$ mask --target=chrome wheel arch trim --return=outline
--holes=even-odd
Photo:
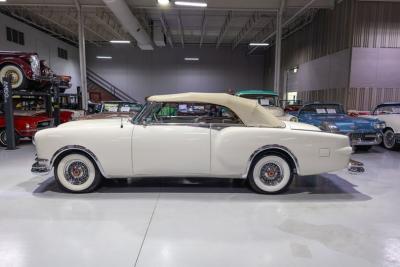
[[[276,144],[272,144],[270,145],[266,145],[259,148],[252,153],[248,160],[246,168],[245,173],[242,174],[242,178],[247,178],[251,165],[252,164],[255,157],[261,153],[264,152],[271,150],[279,150],[288,154],[293,161],[295,165],[295,170],[294,168],[293,173],[298,173],[299,167],[298,159],[297,158],[291,150],[284,146]]]
[[[50,161],[50,163],[49,165],[51,170],[54,166],[54,163],[55,161],[62,153],[70,151],[79,151],[83,152],[87,155],[94,161],[96,165],[99,169],[103,177],[108,178],[109,178],[106,174],[100,162],[94,153],[85,147],[84,146],[76,145],[67,145],[69,146],[65,146],[57,150],[53,155]]]

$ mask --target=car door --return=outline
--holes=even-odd
[[[210,172],[210,127],[208,123],[199,123],[195,122],[195,118],[183,119],[174,117],[174,119],[160,120],[153,120],[154,113],[147,118],[144,118],[143,122],[136,124],[133,132],[132,141],[133,163],[134,176],[179,176],[190,175],[197,176],[208,175]]]

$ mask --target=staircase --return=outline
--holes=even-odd
[[[88,91],[88,92],[92,91],[96,91],[103,90],[111,97],[114,97],[116,101],[117,100],[128,101],[137,102],[134,98],[130,96],[126,93],[109,82],[93,71],[88,68],[87,69]]]

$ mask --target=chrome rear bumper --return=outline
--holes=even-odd
[[[366,146],[379,145],[382,141],[382,134],[380,133],[373,133],[359,134],[355,134],[353,133],[349,135],[350,141],[352,146]]]

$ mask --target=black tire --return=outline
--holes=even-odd
[[[6,130],[5,128],[1,128],[0,131],[0,146],[3,147],[7,147]],[[15,144],[18,145],[20,141],[20,137],[16,132],[15,134]]]
[[[26,90],[28,86],[28,80],[24,72],[20,67],[13,64],[7,64],[0,66],[0,79],[2,82],[2,78],[10,74],[13,78],[12,85],[12,89],[15,90]]]
[[[356,146],[354,147],[355,151],[360,151],[365,152],[369,151],[372,147],[371,145],[366,145],[364,146]]]
[[[383,139],[382,143],[385,148],[391,150],[398,150],[400,149],[400,145],[398,144],[396,144],[394,131],[390,128],[389,128],[385,130],[383,135]]]
[[[92,158],[83,153],[77,152],[67,154],[63,155],[58,158],[54,166],[54,173],[55,179],[57,184],[60,189],[66,192],[73,193],[89,193],[95,191],[101,184],[103,178],[96,163],[92,159]],[[75,176],[74,172],[77,171]]]
[[[294,175],[293,168],[290,160],[286,157],[278,153],[264,153],[264,154],[257,156],[253,161],[250,169],[248,175],[248,182],[250,186],[256,193],[265,194],[277,194],[282,193],[288,190],[293,180]],[[265,173],[261,175],[264,171]]]

